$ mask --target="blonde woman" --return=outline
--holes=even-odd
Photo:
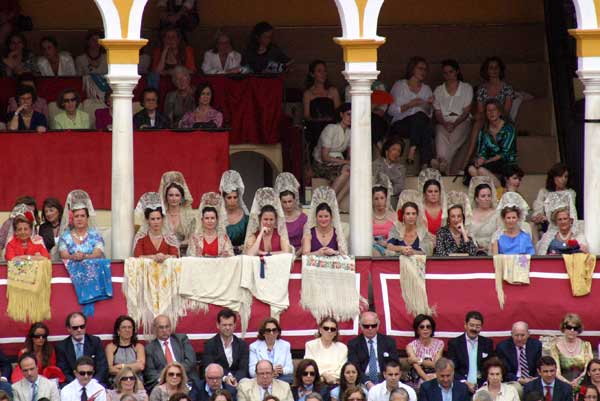
[[[148,396],[140,380],[129,366],[125,366],[115,378],[115,389],[107,390],[107,401],[120,401],[124,395],[131,395],[137,401],[148,401]]]
[[[187,376],[185,370],[181,364],[177,362],[168,363],[161,373],[159,383],[152,391],[150,395],[150,401],[168,401],[171,396],[178,393],[188,394],[189,390],[187,384]]]
[[[578,386],[580,381],[585,375],[586,366],[593,358],[591,343],[578,337],[583,331],[583,324],[580,316],[574,313],[567,313],[562,320],[560,328],[564,336],[558,339],[551,347],[551,354],[557,364],[557,378],[571,384],[574,388]]]

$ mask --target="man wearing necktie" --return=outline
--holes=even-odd
[[[551,356],[542,356],[538,362],[537,366],[539,377],[528,383],[523,387],[523,399],[527,399],[528,393],[537,392],[543,396],[544,401],[573,401],[573,394],[571,386],[567,383],[557,379],[556,377],[557,369],[557,363]]]
[[[518,321],[513,324],[510,338],[499,343],[496,350],[497,356],[504,362],[506,369],[505,381],[518,381],[519,384],[524,385],[533,380],[537,377],[537,372],[536,365],[542,354],[542,346],[540,341],[535,339],[530,338],[527,322]]]
[[[84,355],[78,359],[74,370],[75,380],[74,380],[63,388],[60,395],[60,401],[106,401],[106,391],[102,385],[101,386],[94,377],[95,372],[94,369],[95,364],[92,358]]]
[[[266,395],[272,395],[276,397],[281,401],[294,401],[294,399],[289,384],[281,380],[275,379],[273,377],[274,368],[271,362],[267,360],[262,360],[256,363],[256,377],[253,379],[242,379],[238,384],[237,401],[263,401]]]
[[[35,354],[29,353],[24,353],[19,357],[18,364],[23,374],[23,379],[13,384],[14,401],[37,401],[42,398],[46,398],[52,401],[60,401],[59,391],[55,383],[40,375],[38,371],[37,360]]]

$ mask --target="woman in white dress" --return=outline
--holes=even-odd
[[[495,213],[496,204],[495,187],[492,179],[487,176],[476,176],[471,180],[468,191],[469,199],[473,203],[471,224],[468,229],[477,245],[478,253],[487,254],[489,250],[492,237],[498,229],[498,223]]]

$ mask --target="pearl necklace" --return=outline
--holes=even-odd
[[[570,349],[566,340],[564,340],[564,344],[566,349],[570,354],[574,354],[576,349],[578,345],[578,343],[577,338],[574,343],[574,345],[573,349]]]
[[[74,232],[72,233],[76,236],[74,237],[80,241],[78,242],[83,242],[84,240],[88,235],[87,229],[84,235],[76,234],[78,233]]]
[[[557,234],[560,239],[560,240],[565,241],[569,241],[567,240],[571,237],[571,233],[569,231],[566,236],[565,238],[560,231]]]
[[[383,215],[381,215],[373,214],[375,219],[378,220],[385,220],[386,216],[385,211]]]

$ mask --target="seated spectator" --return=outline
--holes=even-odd
[[[214,108],[212,107],[213,99],[213,90],[209,83],[207,83],[198,85],[195,93],[196,107],[193,111],[186,112],[179,122],[179,128],[193,128],[206,129],[221,128],[223,124],[223,114]]]
[[[230,36],[223,32],[217,32],[213,48],[205,52],[202,67],[203,73],[208,75],[213,74],[237,74],[241,72],[241,55],[233,49]]]
[[[178,393],[189,394],[189,389],[187,385],[188,378],[186,372],[186,370],[180,362],[172,361],[167,363],[167,364],[160,374],[158,385],[152,389],[149,399],[151,401],[169,401],[170,397]]]
[[[339,376],[342,366],[347,360],[348,349],[346,345],[338,340],[338,321],[332,317],[324,317],[319,323],[317,338],[306,342],[305,349],[304,359],[311,359],[316,362],[319,369],[322,381],[328,385],[339,384]]]
[[[60,224],[63,212],[63,207],[57,199],[53,198],[46,198],[43,203],[42,214],[43,222],[39,228],[39,235],[43,238],[44,244],[47,250],[52,253],[53,249],[58,242],[60,235]]]
[[[571,200],[570,215],[572,219],[577,220],[577,210],[575,206],[576,194],[574,190],[569,187],[569,174],[567,166],[561,163],[557,163],[551,167],[547,174],[546,183],[545,188],[541,188],[533,204],[533,214],[530,221],[547,226],[548,220],[544,212],[544,203],[547,196],[552,192],[566,191],[570,194]]]
[[[350,387],[343,393],[341,397],[342,401],[348,401],[352,400],[361,401],[367,401],[367,399],[366,395],[359,387],[353,386],[351,387]],[[312,396],[314,397],[313,401],[317,400],[318,401],[322,401],[315,397],[319,394],[315,393]],[[309,401],[311,400],[306,400]]]
[[[499,358],[494,356],[488,359],[484,364],[484,369],[483,376],[486,380],[486,384],[479,388],[477,392],[486,391],[490,394],[493,400],[500,401],[520,401],[518,393],[515,387],[504,382],[506,374],[506,369],[503,363]]]
[[[236,255],[242,253],[249,219],[249,211],[243,200],[245,188],[243,181],[239,173],[234,170],[228,170],[223,173],[220,181],[219,190],[225,202],[227,217],[227,235],[231,241]]]
[[[505,381],[515,381],[523,386],[536,378],[537,374],[536,365],[542,354],[542,345],[540,341],[530,337],[527,322],[519,321],[512,324],[511,334],[511,338],[504,340],[497,345],[496,352],[497,356],[503,361],[506,371],[504,377]]]
[[[60,382],[64,382],[65,377],[61,370],[56,365],[56,355],[53,347],[48,340],[49,334],[49,329],[44,323],[36,322],[31,325],[26,336],[24,348],[18,352],[19,360],[26,355],[33,357],[35,364],[35,371],[36,377],[38,373],[48,379],[56,379]],[[20,363],[18,363],[12,373],[10,382],[15,383],[24,378],[31,377],[22,368]],[[27,363],[28,367],[32,364]]]
[[[447,223],[447,195],[443,187],[442,177],[439,171],[434,169],[423,169],[419,174],[417,187],[422,191],[422,197],[423,213],[422,218],[424,218],[428,230],[431,235],[435,236],[440,228]]]
[[[435,379],[435,363],[443,356],[444,344],[442,340],[434,338],[435,330],[435,321],[431,315],[420,314],[415,317],[413,324],[413,328],[415,335],[415,340],[411,341],[406,347],[406,352],[408,356],[408,361],[412,367],[411,371],[412,387],[418,389],[423,382],[430,380]]]
[[[197,69],[195,63],[194,51],[192,47],[187,45],[181,35],[181,32],[175,27],[171,26],[164,29],[161,34],[161,47],[157,47],[153,50],[152,57],[152,71],[160,75],[175,74],[176,67],[184,67],[191,73],[195,73]]]
[[[193,111],[196,106],[195,94],[196,88],[191,83],[191,78],[190,71],[186,68],[182,66],[178,66],[173,69],[172,75],[172,79],[175,86],[176,90],[167,93],[165,100],[164,111],[167,117],[171,122],[173,127],[178,127],[181,119],[188,112]]]
[[[285,217],[287,231],[290,244],[296,251],[296,256],[301,255],[302,249],[302,237],[304,232],[304,228],[308,218],[306,214],[304,214],[300,205],[299,192],[300,185],[295,177],[291,173],[283,172],[277,176],[274,187],[279,196],[280,202],[282,206]]]
[[[267,318],[262,321],[258,331],[258,336],[256,341],[250,344],[249,351],[249,374],[251,378],[256,377],[256,373],[255,368],[258,361],[265,359],[273,361],[274,374],[277,379],[290,383],[293,381],[293,377],[294,365],[293,367],[290,343],[281,339],[282,328],[276,318]]]
[[[85,52],[77,57],[75,61],[77,74],[82,76],[92,74],[104,75],[108,73],[108,69],[106,51],[103,46],[100,45],[99,40],[104,38],[103,32],[98,30],[89,30],[85,37]]]
[[[543,399],[546,400],[550,399],[553,401],[573,401],[573,390],[569,383],[562,380],[557,377],[557,363],[551,356],[542,356],[537,363],[537,368],[539,377],[523,386],[523,399],[527,400],[530,393],[536,393],[543,395]]]
[[[14,401],[30,401],[34,399],[38,400],[45,398],[50,401],[60,401],[60,397],[58,389],[55,383],[42,375],[38,372],[39,363],[35,354],[26,352],[19,356],[17,365],[15,370],[21,372],[21,377],[17,380],[13,380],[12,388],[14,396]]]
[[[223,382],[224,372],[222,367],[216,363],[211,363],[205,368],[204,375],[204,380],[200,381],[199,390],[198,401],[234,401],[237,392],[236,388]]]
[[[41,76],[49,77],[54,76],[75,76],[77,75],[73,58],[69,52],[63,51],[59,51],[59,45],[57,40],[52,36],[45,36],[40,40],[40,44],[42,56],[38,57],[37,62],[37,68]]]
[[[348,388],[357,387],[363,391],[365,398],[368,393],[366,386],[362,382],[362,376],[356,365],[348,360],[342,367],[340,374],[340,384],[332,389],[329,393],[330,401],[341,401],[342,396],[346,392]],[[377,383],[370,382],[371,386],[373,386]]]
[[[325,256],[346,255],[348,251],[344,234],[342,229],[338,206],[334,191],[328,187],[319,187],[314,191],[308,216],[307,228],[302,240],[302,251],[303,255],[316,255]]]
[[[85,369],[93,373],[87,377],[89,378],[94,377],[96,383],[105,383],[108,372],[107,362],[100,338],[86,333],[87,318],[80,312],[71,312],[66,319],[66,326],[69,336],[56,344],[56,351],[57,365],[65,375],[66,383],[74,382],[77,383],[82,375],[80,370],[81,358],[84,357],[83,361],[91,364],[91,369]],[[80,401],[79,396],[72,401]]]
[[[26,72],[17,76],[17,89],[21,86],[29,86],[36,89],[35,83],[35,79],[33,73]],[[38,112],[42,114],[48,119],[49,114],[47,101],[43,98],[36,96],[32,106],[33,110]],[[8,102],[7,112],[10,113],[16,111],[18,107],[18,97],[9,97]]]
[[[497,202],[493,180],[486,176],[478,176],[471,179],[468,193],[473,206],[472,215],[469,231],[475,241],[480,255],[488,255],[490,251],[491,240],[493,235],[498,229],[498,222],[496,218],[496,206]]]
[[[474,241],[469,235],[464,223],[464,208],[460,205],[453,205],[448,210],[448,224],[437,231],[436,236],[436,240],[434,252],[434,256],[454,256],[458,254],[465,254],[469,256],[475,256],[477,253],[477,247]]]
[[[583,331],[583,324],[580,316],[574,313],[567,313],[561,321],[560,329],[564,336],[558,338],[551,346],[551,355],[556,363],[556,374],[557,378],[569,384],[574,388],[578,387],[582,378],[584,378],[587,364],[593,359],[592,347],[590,342],[581,339],[579,336]]]
[[[583,380],[582,384],[588,386],[593,386],[600,389],[600,359],[596,358],[590,360],[588,364],[587,363],[586,373]]]
[[[455,377],[455,368],[452,360],[445,358],[440,358],[435,365],[436,378],[428,381],[421,385],[418,397],[419,401],[437,401],[447,399],[455,401],[468,401],[471,397],[468,389],[466,385]]]
[[[373,255],[378,256],[384,256],[389,235],[397,219],[396,215],[392,209],[390,203],[389,196],[388,185],[380,185],[380,183],[376,183],[372,188],[372,197],[373,219],[372,227],[373,239]],[[383,176],[389,185],[390,190],[391,188],[391,184],[385,175]]]
[[[409,401],[410,396],[407,391],[403,388],[397,388],[391,391],[389,401]]]
[[[17,214],[23,214],[27,211],[33,212],[34,222],[34,226],[38,226],[40,224],[39,213],[35,198],[26,195],[17,198],[15,202],[14,207],[8,219],[4,222],[0,228],[0,249],[4,248],[7,242],[11,240],[13,235],[13,228],[12,223]]]
[[[327,125],[335,122],[336,118],[336,111],[341,105],[340,95],[336,87],[329,83],[326,63],[321,60],[316,60],[309,63],[308,72],[305,82],[305,90],[303,96],[303,114],[305,123],[307,127],[309,146],[309,152],[313,150],[317,143],[320,134]]]
[[[252,379],[244,380],[239,383],[237,397],[237,401],[259,401],[268,400],[268,397],[278,397],[275,399],[282,401],[294,401],[289,384],[283,381],[274,378],[274,369],[272,363],[268,360],[261,360],[256,365],[256,378]]]
[[[570,192],[566,191],[548,193],[545,202],[545,211],[549,224],[548,229],[541,238],[536,247],[538,255],[551,255],[581,253],[588,253],[589,249],[584,231],[583,222],[579,221],[574,221],[571,217],[570,208],[572,204]]]
[[[579,391],[576,395],[575,398],[577,401],[581,401],[597,399],[600,397],[600,391],[597,386],[593,385],[594,384],[590,384],[586,386],[581,386],[579,387]]]
[[[121,401],[125,395],[129,395],[133,397],[135,401],[148,401],[148,396],[141,381],[130,366],[126,366],[119,370],[119,372],[116,376],[114,383],[115,383],[115,388],[107,391],[107,401]],[[142,349],[143,352],[143,345],[138,344]]]
[[[294,375],[294,381],[291,388],[293,397],[295,401],[306,401],[308,394],[317,393],[325,400],[329,400],[329,393],[326,385],[322,384],[317,364],[313,359],[302,359],[297,366]]]
[[[136,208],[136,212],[143,212],[144,219],[134,238],[134,257],[140,257],[152,259],[158,263],[161,263],[168,258],[173,257],[179,257],[179,247],[176,237],[168,232],[162,208],[162,204],[159,193],[153,192],[149,192],[142,195]]]
[[[79,190],[75,190],[70,193],[67,202],[69,204],[69,198],[74,199],[68,208],[68,212],[72,217],[72,224],[67,225],[66,216],[63,216],[63,225],[61,222],[61,229],[63,232],[59,240],[59,251],[62,259],[78,262],[86,260],[104,258],[104,241],[101,235],[95,227],[95,218],[90,226],[90,216],[94,217],[95,213],[89,196],[85,191]]]
[[[199,209],[201,216],[201,224],[191,236],[189,242],[189,246],[187,252],[187,256],[200,256],[225,257],[234,256],[233,247],[229,238],[227,235],[224,204],[221,196],[214,191],[203,194]]]
[[[517,152],[516,145],[516,131],[514,126],[503,118],[501,104],[495,99],[488,99],[485,104],[485,119],[484,124],[478,135],[476,156],[468,168],[468,172],[471,177],[482,175],[491,177],[494,181],[496,187],[501,186],[498,177],[502,176],[509,167],[516,165]]]
[[[95,401],[106,401],[106,390],[97,379],[93,375],[98,373],[94,367],[98,365],[98,361],[89,356],[85,355],[78,358],[75,364],[74,374],[76,378],[61,390],[61,401],[80,401],[89,394],[89,397]]]
[[[5,258],[8,262],[14,259],[18,261],[29,260],[49,259],[50,255],[44,245],[42,238],[38,236],[32,237],[33,233],[33,214],[28,212],[24,215],[19,215],[14,218],[13,223],[14,236],[7,244],[5,252]]]
[[[480,76],[483,81],[476,90],[477,107],[474,121],[470,136],[467,157],[469,159],[475,150],[478,139],[478,134],[484,125],[486,110],[486,104],[488,100],[494,100],[498,101],[500,113],[505,116],[509,116],[510,114],[514,97],[514,89],[504,81],[506,68],[504,62],[499,58],[494,56],[486,58],[480,67]]]
[[[10,113],[7,118],[8,124],[8,129],[12,131],[35,131],[39,133],[43,133],[47,131],[48,123],[45,115],[33,109],[33,105],[37,97],[35,89],[30,86],[22,85],[17,88],[15,99],[17,100],[18,106],[14,112]]]
[[[414,163],[417,148],[419,152],[421,165],[429,165],[433,155],[433,131],[431,122],[433,95],[430,87],[424,83],[427,73],[428,65],[425,59],[421,57],[412,57],[408,62],[405,79],[397,81],[391,89],[391,94],[394,98],[394,103],[389,106],[388,112],[392,117],[391,135],[405,137],[410,139],[410,145],[407,160],[408,165]]]
[[[180,247],[180,255],[185,255],[188,247],[190,236],[196,231],[196,214],[192,208],[193,199],[183,175],[177,171],[170,171],[164,173],[161,178],[158,193],[160,194],[162,206],[166,208],[165,213],[166,217],[166,226],[168,233],[174,235]]]
[[[535,251],[530,234],[522,230],[520,221],[524,220],[523,211],[516,205],[507,205],[500,210],[500,216],[502,220],[503,226],[494,236],[492,242],[492,254],[506,254],[510,255],[521,254],[535,255]]]
[[[165,384],[166,378],[173,379],[177,377],[184,379],[178,385],[185,387],[187,393],[188,378],[192,387],[196,387],[199,380],[197,369],[196,354],[186,334],[180,334],[172,332],[172,327],[170,319],[164,315],[158,315],[153,322],[153,332],[155,339],[147,343],[145,347],[145,366],[143,371],[146,388],[151,388],[159,384]],[[171,369],[179,375],[169,375],[166,373]],[[159,391],[160,397],[165,396],[164,385],[163,390]]]
[[[81,98],[78,92],[73,89],[64,89],[59,95],[57,102],[57,106],[63,111],[54,116],[51,126],[52,129],[60,130],[79,129],[91,129],[90,119],[88,113],[80,109]]]
[[[325,127],[320,136],[317,144],[313,151],[313,155],[314,161],[313,168],[315,176],[324,178],[330,181],[331,188],[335,191],[338,201],[341,202],[349,192],[350,170],[351,107],[350,103],[345,103],[338,109],[339,121],[337,124],[330,124]]]
[[[372,167],[374,176],[381,174],[386,175],[392,183],[393,193],[388,195],[394,199],[391,204],[396,205],[396,201],[404,188],[405,184],[406,170],[406,166],[400,162],[400,158],[403,152],[404,144],[401,138],[390,138],[384,142],[381,153],[381,157],[376,159],[373,163]]]
[[[196,10],[195,0],[186,0],[182,1],[170,0],[158,0],[156,5],[160,12],[160,28],[174,26],[184,34],[193,31],[197,26],[199,22],[199,17]]]
[[[12,32],[6,39],[6,41],[2,41],[5,50],[3,52],[0,61],[0,77],[14,77],[26,73],[34,73],[36,69],[35,56],[28,48],[26,39],[23,33],[19,32]]]
[[[100,108],[95,110],[95,125],[96,129],[101,130],[112,130],[112,90],[110,89],[104,93],[104,102],[107,107],[105,108]]]
[[[401,368],[397,360],[390,360],[385,363],[385,366],[383,372],[384,381],[372,387],[371,388],[368,393],[368,401],[389,401],[392,391],[398,388],[404,389],[409,395],[409,401],[417,401],[417,396],[414,389],[400,381],[402,372],[401,373]],[[359,390],[360,395],[364,396],[363,392]],[[349,391],[348,389],[345,394]]]
[[[248,368],[249,354],[248,345],[234,334],[237,318],[236,314],[230,308],[224,308],[217,315],[217,329],[220,332],[205,342],[202,362],[203,366],[207,366],[212,363],[216,363],[220,365],[225,372],[223,382],[232,386],[237,387],[240,380],[248,377]],[[259,360],[256,367],[256,373],[257,381],[260,376],[258,369]],[[271,364],[271,376],[272,378],[274,369]],[[231,353],[231,361],[226,355]],[[241,391],[239,387],[237,392]]]
[[[523,178],[525,174],[523,170],[519,167],[517,165],[513,165],[506,169],[504,176],[504,187],[501,189],[497,189],[496,194],[497,198],[500,199],[503,193],[510,192],[515,192],[519,193],[519,189],[521,185]]]
[[[443,60],[442,65],[442,70],[445,82],[437,87],[434,92],[434,105],[436,125],[435,147],[437,152],[437,158],[432,160],[432,165],[446,175],[457,173],[455,169],[464,167],[464,161],[456,161],[455,156],[468,138],[471,130],[471,109],[473,97],[473,90],[470,84],[464,82],[458,63],[454,60]]]
[[[386,139],[389,139],[390,123],[387,113],[390,104],[394,104],[394,98],[387,90],[383,82],[375,80],[371,86],[372,91],[371,96],[371,143],[376,153],[381,153],[383,144]]]
[[[258,189],[255,194],[249,218],[245,241],[245,254],[253,256],[264,256],[281,253],[292,253],[293,249],[290,247],[285,220],[284,214],[278,197],[273,189],[268,187]]]
[[[278,46],[273,43],[273,35],[274,27],[266,21],[262,21],[255,25],[252,30],[248,46],[241,64],[251,72],[258,74],[263,73],[279,73],[285,71],[293,62]]]
[[[106,345],[105,351],[107,362],[109,369],[109,382],[119,384],[118,379],[114,380],[115,376],[119,376],[124,369],[129,369],[130,373],[141,376],[145,366],[145,353],[144,346],[138,341],[135,322],[131,317],[124,315],[120,315],[116,320],[114,325],[112,342]]]
[[[141,104],[143,109],[136,113],[133,118],[133,123],[134,129],[165,129],[170,128],[171,124],[167,116],[158,110],[159,100],[159,91],[153,88],[147,88],[143,90]]]

